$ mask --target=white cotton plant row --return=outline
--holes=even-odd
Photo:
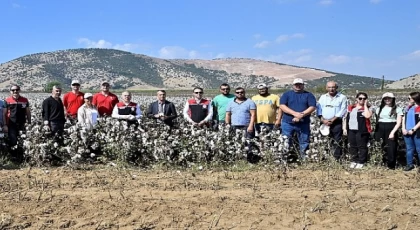
[[[274,162],[286,164],[290,158],[288,149],[290,149],[287,138],[281,134],[279,130],[268,132],[263,131],[256,139],[246,140],[244,131],[231,132],[227,127],[221,125],[218,132],[208,129],[197,129],[186,122],[182,117],[182,110],[187,97],[168,97],[169,100],[175,103],[179,115],[178,122],[178,127],[170,132],[169,128],[143,116],[138,127],[130,126],[124,121],[110,118],[100,118],[96,127],[92,130],[87,130],[77,125],[65,124],[65,132],[62,139],[58,141],[48,136],[48,131],[44,129],[41,114],[41,103],[49,94],[34,93],[28,94],[21,94],[30,100],[32,114],[32,124],[26,126],[26,133],[22,133],[18,143],[23,147],[26,160],[30,165],[52,165],[98,163],[122,162],[144,166],[163,163],[172,165],[187,166],[206,163],[230,163],[247,158],[249,152],[261,158],[263,162]],[[319,133],[319,122],[314,113],[311,118],[311,143],[307,155],[313,161],[318,161],[329,157],[331,148],[328,140]],[[132,100],[140,104],[144,114],[149,104],[157,98],[149,96],[144,97],[134,94]],[[378,145],[370,145],[370,152],[378,152]],[[371,103],[378,106],[381,98],[372,98]],[[4,94],[0,97],[5,98],[8,94]]]

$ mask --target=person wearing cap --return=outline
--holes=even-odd
[[[96,106],[101,117],[106,116],[111,116],[114,108],[115,106],[119,101],[117,96],[109,91],[111,85],[107,82],[103,82],[101,85],[101,92],[97,93],[93,96],[92,104]]]
[[[138,125],[138,119],[142,118],[142,113],[138,104],[131,101],[132,95],[129,91],[125,91],[123,92],[122,93],[122,101],[118,102],[113,109],[112,116],[114,118],[125,120],[130,124],[133,124]]]
[[[221,94],[218,95],[214,97],[212,101],[213,111],[214,128],[217,130],[219,124],[224,124],[225,122],[226,112],[226,108],[229,102],[233,101],[236,95],[230,94],[230,88],[229,84],[225,83],[224,83],[220,85],[219,89]]]
[[[288,138],[289,148],[293,143],[293,134],[296,132],[299,144],[300,156],[304,161],[306,158],[306,151],[308,150],[310,139],[310,116],[312,112],[316,110],[316,99],[314,95],[308,91],[304,90],[304,82],[301,78],[296,78],[293,82],[293,89],[286,92],[281,96],[280,101],[280,107],[283,112],[282,121],[281,120],[282,133]]]
[[[398,130],[401,126],[403,114],[402,108],[397,107],[395,97],[393,93],[387,92],[382,95],[381,103],[375,114],[376,119],[375,134],[374,136],[375,140],[381,143],[381,147],[383,151],[383,163],[390,169],[395,169],[396,163],[397,152],[398,144]]]
[[[71,120],[73,120],[77,118],[78,109],[83,105],[84,101],[84,93],[80,91],[80,81],[78,80],[74,80],[71,82],[71,86],[72,90],[64,95],[63,97],[63,101],[64,109],[66,117],[70,119]]]
[[[84,96],[84,104],[78,109],[78,113],[77,119],[79,124],[87,129],[91,129],[92,128],[96,125],[99,114],[97,108],[92,104],[93,96],[91,93],[85,93]]]
[[[31,124],[31,111],[29,102],[27,98],[21,96],[20,93],[21,88],[17,85],[12,85],[10,88],[11,95],[5,99],[6,106],[3,110],[6,119],[3,122],[3,129],[8,132],[9,144],[10,147],[16,146],[18,141],[18,137],[20,132],[25,130],[25,124]],[[11,150],[13,160],[19,162],[23,160],[23,150],[19,149]]]
[[[420,116],[419,118],[420,110],[420,92],[411,92],[409,95],[409,103],[405,110],[402,123],[402,133],[404,136],[404,140],[406,147],[406,160],[407,164],[403,170],[406,171],[411,171],[413,168],[414,170],[413,159],[416,152],[420,160]]]
[[[65,116],[63,103],[60,97],[62,90],[60,86],[54,85],[52,89],[52,93],[51,96],[44,100],[42,104],[42,117],[44,122],[44,126],[51,131],[51,136],[62,136],[63,132],[64,132]]]
[[[371,135],[369,134],[372,132],[370,119],[373,113],[373,109],[368,102],[368,98],[367,94],[363,92],[359,92],[356,96],[356,103],[348,106],[347,112],[345,118],[345,125],[343,125],[343,135],[348,136],[349,148],[349,152],[351,159],[350,168],[354,168],[359,169],[363,168],[368,158],[368,143]]]
[[[213,116],[213,109],[211,105],[211,100],[202,97],[204,92],[202,87],[195,87],[193,90],[193,98],[187,100],[183,110],[183,116],[187,121],[195,126],[199,126],[201,127],[205,126],[209,127],[211,121]]]
[[[155,120],[158,122],[163,123],[169,126],[170,127],[174,127],[174,122],[172,121],[178,117],[175,105],[171,102],[166,100],[166,91],[164,90],[158,90],[157,93],[157,101],[151,103],[148,109],[147,113],[147,117]]]
[[[331,139],[331,144],[334,158],[337,160],[340,160],[342,156],[342,150],[343,118],[346,113],[347,105],[347,97],[336,90],[338,89],[338,83],[331,81],[326,84],[327,93],[322,95],[319,99],[317,106],[317,115],[320,119],[321,123],[321,132],[328,132],[327,136]]]
[[[256,120],[255,129],[257,133],[261,132],[263,127],[265,127],[272,131],[274,127],[279,128],[281,120],[282,114],[280,107],[280,99],[278,95],[273,94],[269,94],[267,84],[262,83],[257,86],[258,91],[258,95],[253,96],[252,99],[256,105]]]

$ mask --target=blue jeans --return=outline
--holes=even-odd
[[[308,149],[310,141],[310,123],[300,123],[302,122],[296,123],[291,123],[283,122],[283,120],[281,124],[282,130],[282,134],[288,137],[289,147],[292,146],[293,142],[293,134],[296,132],[298,138],[300,154],[302,158],[306,158],[306,153],[304,152]]]
[[[420,138],[417,138],[416,134],[412,134],[414,135],[406,135],[405,134],[404,139],[406,146],[406,156],[407,166],[412,166],[413,164],[413,160],[415,152],[417,152],[420,160]]]

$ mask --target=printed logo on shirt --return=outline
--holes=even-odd
[[[255,100],[255,102],[254,100],[255,104],[260,105],[268,105],[266,104],[271,105],[273,104],[273,101],[271,100]]]
[[[203,109],[207,109],[207,105],[203,104]]]
[[[133,107],[130,108],[132,109],[130,110],[135,111],[135,108]]]
[[[26,108],[26,104],[22,104],[22,106],[21,104],[22,108]]]

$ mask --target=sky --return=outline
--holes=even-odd
[[[208,0],[76,0],[69,1],[25,0],[0,0],[0,64],[28,54],[78,48],[112,48],[162,58],[210,59],[219,58],[252,58],[343,73],[374,77],[397,80],[420,72],[420,0]]]

